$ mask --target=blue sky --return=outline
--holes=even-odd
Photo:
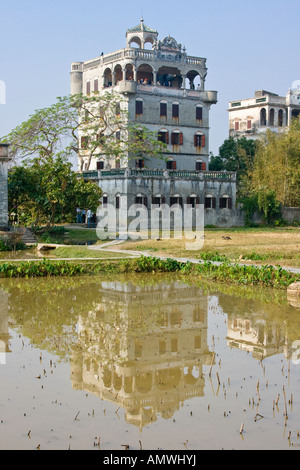
[[[219,147],[228,136],[228,102],[253,96],[255,90],[264,89],[285,96],[293,81],[300,80],[300,36],[299,32],[300,0],[253,0],[248,2],[233,0],[211,0],[207,2],[189,2],[178,0],[167,2],[154,0],[125,2],[120,0],[105,1],[52,0],[48,2],[41,0],[12,0],[1,4],[0,13],[1,22],[0,51],[0,80],[6,83],[6,104],[0,104],[0,137],[4,135],[25,120],[37,109],[49,106],[56,101],[56,97],[70,94],[70,62],[87,60],[99,56],[101,52],[108,53],[125,47],[125,30],[138,24],[142,15],[146,25],[158,30],[160,40],[169,34],[186,47],[187,54],[207,58],[208,75],[206,81],[206,90],[218,90],[218,103],[211,108],[210,125],[210,150],[217,156]]]

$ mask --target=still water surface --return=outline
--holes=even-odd
[[[194,450],[199,449],[300,449],[300,366],[295,344],[300,338],[300,310],[288,304],[284,293],[203,284],[201,280],[184,277],[142,274],[138,275],[56,279],[0,280],[0,338],[1,342],[0,449],[66,449],[123,450],[127,444],[130,449]]]

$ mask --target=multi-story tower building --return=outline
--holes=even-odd
[[[258,137],[268,129],[277,132],[284,132],[290,124],[292,119],[300,115],[300,88],[295,88],[289,90],[285,98],[264,90],[256,91],[254,98],[231,101],[229,104],[229,136],[236,137],[245,136],[249,138],[254,139]]]
[[[166,144],[166,151],[163,159],[152,158],[136,160],[124,159],[120,162],[99,153],[88,166],[82,166],[86,177],[97,179],[104,193],[103,202],[118,204],[119,197],[127,195],[127,206],[140,201],[149,206],[150,202],[183,203],[194,201],[205,204],[208,219],[206,223],[217,224],[219,218],[222,224],[232,224],[232,209],[235,204],[235,174],[209,172],[209,112],[211,105],[217,103],[217,92],[204,90],[207,71],[205,58],[188,56],[184,47],[173,38],[169,36],[160,41],[156,30],[147,27],[142,19],[139,25],[126,31],[126,48],[87,61],[71,63],[71,94],[85,94],[114,92],[122,96],[122,107],[125,105],[129,121],[139,123],[144,126]]]

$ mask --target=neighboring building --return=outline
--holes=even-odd
[[[229,104],[229,136],[234,137],[238,137],[245,136],[249,138],[254,139],[258,137],[268,129],[277,132],[283,132],[290,124],[292,119],[300,115],[300,88],[290,89],[286,97],[281,97],[276,94],[263,90],[255,92],[254,98],[231,101]]]
[[[0,230],[8,230],[8,190],[7,183],[8,167],[10,160],[8,153],[8,144],[0,144]]]
[[[166,159],[124,159],[120,163],[99,153],[92,161],[90,167],[83,167],[85,176],[98,181],[104,193],[103,202],[119,207],[120,199],[124,196],[128,207],[134,203],[142,203],[148,207],[154,203],[203,203],[206,208],[206,224],[232,225],[236,198],[235,173],[208,172],[209,154],[209,112],[211,105],[217,103],[217,91],[205,91],[205,82],[207,71],[205,58],[188,56],[184,47],[173,38],[169,36],[160,41],[156,30],[147,27],[142,19],[139,25],[127,31],[125,48],[88,61],[72,63],[71,70],[71,94],[89,94],[96,92],[102,94],[112,91],[121,95],[126,104],[130,121],[140,123],[156,134],[157,138],[166,143],[168,152],[164,155]],[[144,48],[149,43],[152,49]]]

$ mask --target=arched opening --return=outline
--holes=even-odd
[[[175,67],[169,67],[163,66],[158,69],[157,76],[157,83],[162,86],[177,88],[181,88],[182,84],[182,75],[179,69]]]
[[[138,67],[137,74],[137,79],[138,83],[145,85],[154,83],[153,82],[153,70],[151,66],[147,64],[142,64]]]
[[[134,48],[140,48],[141,50],[141,39],[137,36],[130,38],[130,40],[129,47]]]
[[[122,81],[123,79],[123,74],[121,66],[119,64],[117,65],[116,65],[114,69],[115,79],[115,85],[117,85],[119,81]]]
[[[151,36],[147,37],[146,37],[144,41],[144,49],[152,50],[155,44],[155,39]]]
[[[271,110],[270,108],[269,118],[269,122],[270,126],[274,126],[275,120],[275,112],[273,108]]]
[[[112,86],[112,73],[110,68],[106,68],[108,69],[105,69],[103,77],[104,79],[104,87],[108,87]]]
[[[262,126],[266,126],[266,109],[264,108],[262,108],[260,112],[260,125]]]
[[[281,108],[278,112],[278,127],[282,127],[283,125],[283,111]]]
[[[192,70],[187,73],[188,87],[189,88],[193,90],[196,90],[201,88],[201,81],[200,77],[199,72],[195,71],[196,70]]]
[[[133,80],[134,78],[134,69],[132,64],[126,64],[125,67],[125,80]]]

